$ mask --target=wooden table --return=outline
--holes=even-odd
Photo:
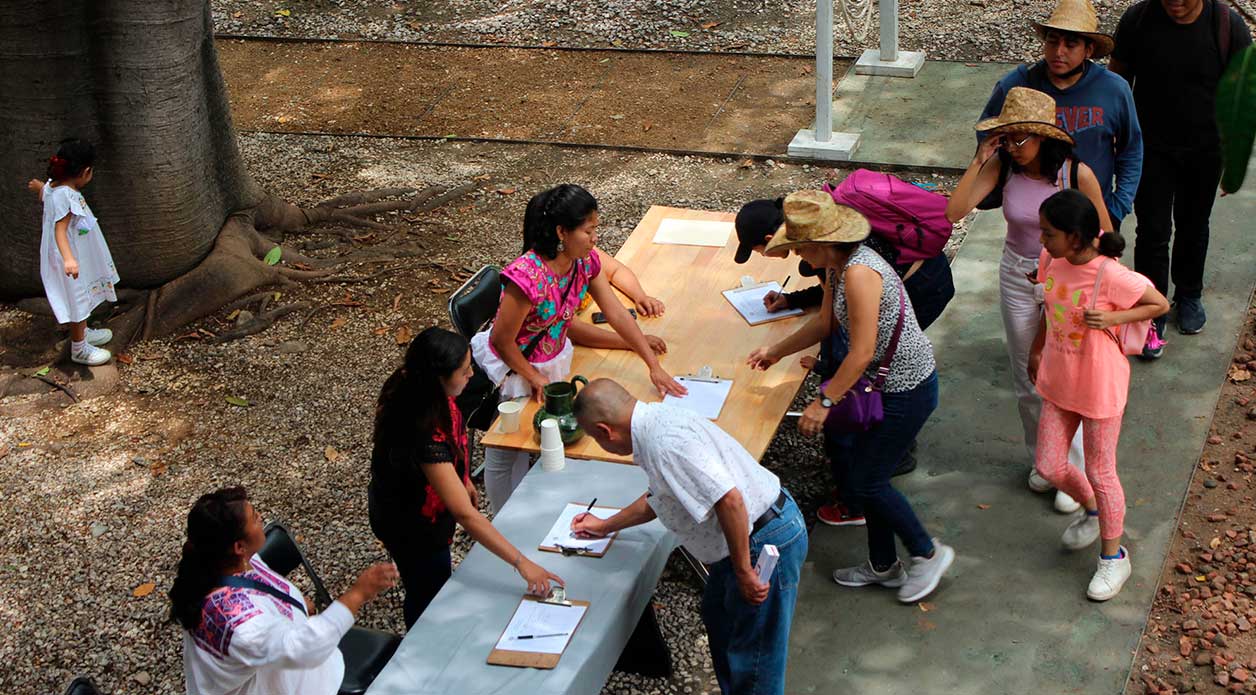
[[[725,248],[656,244],[651,241],[661,221],[666,218],[733,222],[734,214],[652,206],[615,257],[634,271],[647,291],[667,304],[664,317],[638,320],[643,331],[662,337],[668,343],[668,353],[661,357],[662,366],[674,376],[695,374],[707,364],[716,376],[735,381],[717,424],[733,436],[757,459],[761,458],[806,374],[794,358],[783,360],[764,372],[746,366],[746,357],[756,348],[769,345],[798,328],[807,316],[792,317],[751,327],[720,292],[738,286],[743,275],[753,276],[756,281],[790,281],[787,291],[816,284],[816,279],[799,277],[796,259],[772,259],[755,253],[747,263],[738,266],[733,259],[738,241],[734,232]],[[613,378],[640,400],[654,402],[661,400],[650,381],[644,362],[632,351],[575,348],[572,375]],[[481,440],[485,446],[539,452],[531,421],[539,405],[532,399],[522,413],[520,431],[508,435],[491,431]],[[568,457],[629,463],[631,458],[607,453],[588,435],[565,449]],[[576,319],[590,323],[595,305]]]

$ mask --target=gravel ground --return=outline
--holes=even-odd
[[[367,525],[366,496],[371,411],[379,386],[402,354],[393,336],[402,325],[416,330],[444,318],[444,299],[460,274],[487,261],[503,262],[518,251],[517,231],[527,193],[566,179],[581,182],[598,195],[603,213],[603,245],[615,251],[651,203],[732,211],[745,200],[813,185],[834,170],[779,164],[744,166],[732,160],[467,144],[253,135],[239,139],[252,172],[267,189],[303,204],[357,188],[460,182],[487,175],[487,189],[411,223],[410,232],[430,249],[409,268],[372,284],[281,287],[282,301],[303,300],[324,304],[350,299],[363,306],[335,306],[307,323],[291,316],[264,333],[220,346],[189,339],[149,341],[130,348],[131,363],[120,365],[122,386],[111,395],[38,416],[0,419],[0,489],[8,500],[0,535],[0,614],[8,628],[0,636],[0,692],[17,695],[60,691],[75,673],[91,674],[109,694],[183,692],[179,631],[164,621],[187,509],[198,495],[222,485],[245,484],[265,518],[286,521],[333,592],[346,588],[360,568],[385,557]],[[668,681],[614,674],[605,693],[715,693],[694,585],[674,559],[654,596],[678,672]],[[817,448],[785,426],[764,460],[784,478],[805,508],[815,508],[827,488]],[[362,611],[362,624],[400,632],[400,593],[393,590]],[[0,343],[30,329],[37,318],[0,306]],[[293,237],[287,242],[314,248],[339,237],[327,231]],[[218,332],[231,324],[223,311],[196,327]],[[252,407],[231,406],[225,396],[246,397]],[[464,555],[468,541],[459,536],[455,555]],[[511,196],[494,192],[507,186],[521,189]],[[948,187],[954,181],[926,176],[933,183]]]
[[[779,0],[676,0],[645,2],[638,0],[450,0],[438,4],[400,0],[265,0],[213,0],[214,22],[218,32],[259,35],[388,39],[510,44],[778,52],[814,54],[816,3]],[[1040,46],[1028,23],[1048,16],[1054,3],[1048,0],[1025,3],[1014,0],[901,0],[899,14],[900,49],[924,51],[932,59],[1015,62],[1037,58]],[[865,48],[876,47],[878,14],[874,4],[870,31],[860,41],[853,41],[841,17],[840,5],[835,5],[835,53],[856,58]],[[1095,0],[1102,26],[1113,31],[1120,15],[1132,1]]]

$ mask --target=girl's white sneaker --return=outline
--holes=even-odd
[[[1116,596],[1131,575],[1132,569],[1128,550],[1123,545],[1120,549],[1121,557],[1116,559],[1099,559],[1097,569],[1088,586],[1087,595],[1093,601],[1106,601]]]
[[[112,340],[113,334],[110,329],[99,329],[87,328],[85,332],[85,341],[90,344],[96,346],[102,346],[108,343]]]
[[[74,362],[90,366],[98,366],[107,363],[112,357],[111,352],[105,349],[97,347],[88,343],[82,350],[72,351],[70,359]]]

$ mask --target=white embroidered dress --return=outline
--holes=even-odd
[[[58,323],[74,323],[86,320],[94,308],[104,301],[116,302],[114,286],[119,279],[113,260],[96,218],[80,192],[69,186],[53,186],[48,181],[43,190],[44,203],[40,257],[40,273],[47,297]],[[78,279],[66,275],[62,255],[55,238],[56,223],[68,215],[70,219],[67,235],[70,248],[79,265]]]
[[[184,631],[183,641],[185,677],[188,695],[336,695],[343,680],[344,662],[337,644],[354,623],[352,612],[337,600],[324,611],[307,618],[302,611],[280,599],[258,590],[220,586],[206,598],[202,613],[202,624],[193,632]],[[250,562],[254,568],[240,575],[282,590],[304,604],[300,591],[254,555]]]

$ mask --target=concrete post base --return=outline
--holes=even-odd
[[[814,129],[803,129],[798,132],[789,145],[787,151],[789,156],[801,158],[837,161],[850,161],[859,145],[860,137],[859,133],[849,133],[833,132],[830,140],[825,142],[816,142]]]
[[[916,76],[925,63],[925,53],[898,51],[898,59],[891,62],[881,61],[879,49],[866,49],[856,63],[854,69],[856,74],[861,75],[887,76],[912,78]]]

